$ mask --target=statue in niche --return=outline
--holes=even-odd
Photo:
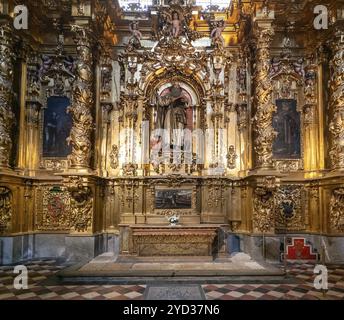
[[[131,36],[129,40],[129,46],[133,48],[137,49],[141,48],[141,44],[142,34],[138,29],[138,22],[136,21],[134,21],[129,24],[129,31],[131,32]]]
[[[212,31],[210,36],[212,40],[213,45],[220,44],[223,48],[225,44],[225,41],[222,35],[223,30],[224,32],[225,26],[225,22],[224,20],[220,20],[215,25],[215,27]]]
[[[189,105],[188,100],[183,91],[179,83],[174,82],[168,91],[166,95],[157,97],[157,116],[156,129],[164,129],[168,131],[170,139],[170,146],[183,146],[183,140],[184,130],[187,125],[187,117],[186,110]]]

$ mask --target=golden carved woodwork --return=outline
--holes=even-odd
[[[9,23],[1,24],[0,31],[0,190],[0,230],[6,234],[25,232],[68,232],[87,235],[106,230],[115,230],[121,222],[131,224],[148,223],[148,218],[157,223],[168,223],[164,216],[178,213],[186,224],[203,222],[230,223],[232,232],[240,233],[319,232],[326,229],[330,234],[343,235],[343,187],[333,187],[341,184],[342,177],[336,174],[344,168],[343,46],[340,30],[334,37],[331,31],[321,34],[312,32],[307,39],[296,32],[300,22],[313,20],[301,12],[298,22],[285,35],[282,15],[300,10],[299,5],[284,1],[265,3],[232,1],[233,7],[227,12],[204,13],[205,20],[194,14],[190,6],[180,6],[177,0],[172,6],[156,7],[157,17],[144,12],[119,13],[117,4],[95,1],[93,7],[83,2],[37,0],[34,4],[27,0],[33,25],[28,32],[12,30]],[[170,156],[166,163],[139,163],[143,157],[150,159],[150,141],[142,140],[143,120],[149,124],[148,136],[155,127],[156,96],[175,80],[183,84],[194,100],[192,125],[195,130],[215,129],[213,144],[204,142],[205,163],[198,164],[199,154],[193,149],[187,163],[182,153],[182,164],[173,164]],[[48,97],[55,95],[71,98],[69,111],[73,121],[73,127],[68,140],[72,146],[72,154],[67,158],[42,158],[44,115]],[[302,159],[273,159],[272,146],[276,133],[272,126],[276,98],[297,100],[302,119],[301,129]],[[186,239],[193,244],[187,245],[172,235],[154,240],[142,237],[136,244],[146,253],[204,252],[209,244],[200,235]],[[159,189],[192,189],[192,209],[154,209],[155,191]],[[254,168],[276,168],[284,181],[278,188],[274,178],[266,179],[250,174]],[[174,36],[169,23],[159,25],[159,15],[169,18],[176,9],[185,24]],[[129,18],[132,23],[138,14],[143,17],[138,25],[140,46],[135,46],[134,31],[127,28]],[[225,29],[212,36],[212,24],[226,16]],[[64,58],[73,56],[71,70],[66,67]],[[217,129],[225,131],[225,139],[221,141]],[[333,171],[330,176],[324,169],[326,162]],[[74,168],[80,176],[68,178]],[[167,249],[162,245],[162,241],[171,241]],[[44,28],[36,23],[42,16]],[[63,16],[63,25],[59,25],[59,15]],[[330,75],[330,91],[326,86]],[[331,190],[330,197],[323,190]]]
[[[119,165],[118,160],[118,154],[119,152],[118,147],[117,145],[113,145],[111,150],[110,157],[110,167],[113,169],[117,169]]]
[[[72,105],[68,108],[68,112],[72,115],[73,125],[70,134],[67,140],[72,146],[72,152],[69,158],[72,167],[77,168],[88,168],[90,165],[90,161],[92,153],[91,136],[93,125],[92,109],[94,101],[93,94],[93,67],[92,43],[90,39],[90,31],[87,26],[80,26],[74,25],[71,30],[75,32],[75,38],[77,53],[77,57],[75,75],[75,79],[73,85]]]
[[[236,153],[235,146],[231,145],[230,147],[229,145],[227,156],[226,155],[227,161],[227,168],[230,169],[235,169],[236,165],[236,161],[237,157],[238,157]]]
[[[0,167],[9,167],[10,158],[12,151],[13,142],[12,141],[11,132],[15,117],[13,111],[13,84],[14,66],[13,62],[14,56],[13,48],[14,42],[12,36],[13,32],[9,24],[0,25]]]
[[[267,233],[268,232],[274,232],[274,210],[275,206],[274,197],[273,191],[266,188],[261,187],[257,187],[254,191],[253,200],[253,230],[257,232]]]
[[[303,211],[302,202],[302,198],[303,194],[301,186],[282,186],[276,189],[275,196],[275,225],[276,229],[287,231],[299,231],[305,229],[305,219]]]
[[[317,75],[317,67],[314,62],[314,58],[310,57],[309,61],[305,68],[305,74],[304,95],[305,103],[303,107],[303,111],[304,125],[309,126],[315,123],[316,112],[317,102],[317,89],[316,85]]]
[[[148,226],[130,226],[133,241],[132,252],[140,256],[173,256],[184,255],[191,256],[195,255],[208,256],[212,255],[213,251],[213,243],[217,235],[218,226],[212,226],[208,225],[177,227],[161,226],[159,227],[146,225]]]
[[[55,186],[38,186],[36,194],[36,226],[37,230],[42,231],[70,231],[70,218],[71,214],[70,201],[70,196],[68,192],[65,187]]]
[[[343,33],[338,30],[332,42],[333,57],[331,61],[331,66],[332,72],[330,85],[331,91],[331,96],[330,103],[332,110],[332,118],[329,127],[332,137],[332,141],[331,148],[329,153],[331,160],[332,169],[344,169],[344,63],[343,59],[344,51],[344,46],[342,41]]]
[[[69,193],[70,197],[70,225],[72,233],[84,233],[92,231],[93,215],[93,204],[94,200],[93,197],[93,193],[91,187],[85,184],[80,177],[70,177],[67,183],[67,189]]]
[[[11,190],[5,187],[0,187],[0,234],[5,233],[8,231],[11,231],[12,208],[12,195]]]
[[[256,163],[257,167],[268,168],[273,166],[272,142],[276,136],[276,133],[272,125],[273,114],[276,110],[276,106],[272,102],[272,85],[269,73],[270,69],[270,55],[269,48],[274,32],[272,27],[261,28],[257,27],[255,29],[255,60],[256,60],[253,79],[255,88],[254,103],[256,110],[253,120],[254,121],[255,143],[254,149],[256,156]]]
[[[333,232],[340,233],[344,232],[344,188],[337,188],[332,191],[332,193],[330,201],[330,228]]]

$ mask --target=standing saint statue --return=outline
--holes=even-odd
[[[184,134],[184,130],[187,124],[187,119],[186,110],[188,107],[188,100],[179,84],[175,82],[169,89],[169,91],[166,95],[157,97],[157,118],[156,129],[165,129],[169,135],[170,145],[174,146],[178,146],[182,147],[184,140],[183,138]]]

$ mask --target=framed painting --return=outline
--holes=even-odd
[[[180,189],[176,190],[172,189],[160,189],[155,191],[155,209],[192,209],[192,189]]]
[[[70,100],[66,97],[60,96],[52,96],[47,99],[47,107],[44,112],[43,135],[43,158],[66,158],[71,152],[71,146],[68,145],[66,140],[70,133],[72,126],[72,121],[71,117],[67,112],[67,108],[70,104]]]
[[[293,99],[280,99],[276,101],[277,111],[274,115],[273,120],[273,129],[277,132],[277,136],[274,141],[273,146],[273,155],[274,159],[301,159],[301,130],[300,125],[301,121],[300,114],[297,110],[297,101]]]

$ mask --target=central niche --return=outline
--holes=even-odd
[[[150,147],[152,164],[155,172],[160,173],[169,171],[181,173],[190,173],[191,167],[195,163],[196,145],[197,139],[193,139],[195,131],[198,127],[198,121],[199,117],[198,113],[199,99],[198,95],[192,86],[181,79],[176,78],[172,81],[164,84],[159,87],[152,93],[152,101],[153,111],[151,121]],[[190,166],[184,170],[183,164]]]

